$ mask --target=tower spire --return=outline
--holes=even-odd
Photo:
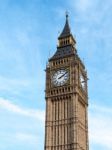
[[[71,32],[69,24],[68,16],[69,17],[67,10],[66,12],[66,20],[65,25],[62,32],[58,38],[59,39],[69,36],[70,36]]]
[[[64,57],[70,56],[75,54],[76,50],[75,46],[76,42],[71,32],[69,24],[69,20],[68,18],[69,16],[67,11],[65,15],[66,18],[64,27],[62,31],[62,32],[58,38],[58,44],[56,53],[54,55],[50,60],[50,61],[59,58],[57,59]]]
[[[68,11],[66,11],[66,21],[68,19],[69,15],[68,16]]]

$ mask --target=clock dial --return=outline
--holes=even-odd
[[[82,74],[80,74],[80,82],[83,89],[85,88],[85,82],[84,78]]]
[[[62,69],[57,71],[53,74],[52,79],[52,83],[56,86],[61,86],[65,84],[65,82],[66,84],[69,78],[69,74],[68,70]]]

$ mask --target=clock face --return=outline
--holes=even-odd
[[[53,85],[57,86],[61,86],[67,83],[67,82],[69,78],[69,74],[68,70],[64,69],[60,69],[62,70],[59,70],[54,73],[52,77],[52,81]]]
[[[80,82],[83,89],[85,88],[85,81],[83,75],[81,73],[80,78]]]

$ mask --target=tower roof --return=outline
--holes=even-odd
[[[70,35],[71,35],[71,33],[68,19],[68,13],[66,13],[66,20],[64,28],[62,32],[58,38],[58,39],[66,37]]]
[[[77,43],[76,42],[71,32],[68,19],[68,13],[66,13],[66,20],[64,28],[62,32],[58,38],[59,42],[59,45],[57,46],[57,50],[53,56],[49,59],[49,61],[62,58],[65,57],[69,57],[75,54],[76,50],[75,46],[73,46]]]
[[[74,55],[75,48],[74,50],[73,47],[70,45],[69,45],[65,47],[57,48],[57,49],[56,53],[53,55],[54,56],[49,59],[50,61],[53,60],[61,58],[70,56]]]

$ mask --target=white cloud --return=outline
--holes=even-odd
[[[0,89],[1,93],[4,92],[6,93],[14,96],[15,95],[19,95],[25,92],[22,91],[30,91],[29,95],[30,94],[32,94],[39,85],[38,84],[38,80],[41,81],[38,79],[35,78],[37,77],[31,78],[33,77],[27,77],[26,75],[26,79],[24,75],[23,78],[20,78],[6,77],[0,76],[0,86],[1,84]],[[23,95],[26,96],[28,95]],[[42,82],[41,83],[42,85]]]
[[[37,143],[37,135],[30,134],[26,133],[16,133],[16,136],[15,136],[17,140],[25,142],[30,142],[30,144],[33,143],[35,143],[33,144]]]
[[[0,150],[4,144],[5,143],[7,143],[5,149],[10,149],[10,147],[15,149],[16,145],[19,145],[20,150],[23,146],[27,149],[37,149],[44,144],[44,122],[45,124],[44,117],[45,115],[44,110],[35,109],[31,109],[23,107],[20,106],[15,103],[11,102],[11,100],[0,97],[0,130],[1,128],[0,137],[1,137],[0,144]]]
[[[76,4],[76,8],[81,11],[84,12],[91,6],[91,0],[77,0]]]
[[[112,112],[111,108],[107,107],[108,106],[92,105],[90,109],[89,122],[90,139],[91,146],[97,144],[101,146],[102,147],[107,150],[111,150],[112,148],[112,137],[111,139],[112,135]]]
[[[23,115],[29,117],[33,117],[41,121],[44,121],[44,115],[45,117],[44,112],[43,110],[38,110],[30,109],[22,108],[19,106],[15,104],[14,104],[9,100],[2,98],[0,98],[0,108],[4,109],[13,113],[20,114],[18,115]]]
[[[20,87],[25,87],[29,86],[30,82],[29,83],[30,79],[29,81],[25,79],[24,80],[20,79],[22,80],[18,79],[14,79],[8,78],[1,76],[0,77],[0,85],[3,85],[0,87],[1,91],[3,88],[4,90],[9,88],[10,86],[10,88],[13,87],[14,87],[14,88],[18,86],[18,87],[22,86]]]

